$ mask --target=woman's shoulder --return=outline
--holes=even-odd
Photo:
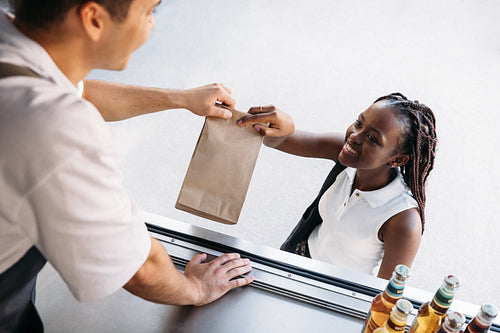
[[[422,227],[421,218],[417,207],[413,207],[404,210],[396,214],[387,220],[381,228],[382,238],[393,237],[391,236],[405,238],[412,237],[417,237],[419,238],[422,233]]]

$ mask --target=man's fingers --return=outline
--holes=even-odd
[[[222,266],[223,265],[228,262],[232,261],[236,259],[240,259],[240,254],[236,253],[226,253],[211,261],[211,263]]]
[[[230,94],[232,94],[232,90],[224,85],[225,84],[220,83],[219,84],[224,90]]]
[[[221,102],[226,105],[230,107],[234,107],[236,102],[235,98],[232,97],[232,92],[229,88],[224,85],[219,83],[220,84],[216,84],[217,89],[219,90],[218,94],[217,101]]]
[[[247,285],[254,281],[254,277],[252,276],[248,276],[240,278],[239,278],[229,281],[229,288],[232,289],[246,285]]]
[[[214,106],[211,111],[209,115],[210,116],[218,117],[221,118],[228,119],[232,117],[232,112],[219,106]]]
[[[190,262],[193,264],[200,264],[204,262],[206,260],[207,256],[204,252],[203,254],[198,254],[194,256],[193,257]]]
[[[239,276],[241,276],[250,272],[252,269],[251,265],[246,265],[246,266],[235,268],[227,272],[227,277],[231,280]]]

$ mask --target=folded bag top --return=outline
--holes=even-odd
[[[248,114],[231,109],[233,118],[227,119],[207,116],[194,151],[175,206],[176,208],[207,219],[227,224],[236,224],[239,218],[263,139],[256,131],[252,129],[252,125],[240,126],[236,125],[237,121]]]

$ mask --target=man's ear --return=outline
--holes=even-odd
[[[106,19],[109,19],[109,12],[100,5],[92,1],[88,1],[79,6],[77,11],[82,25],[88,37],[93,41],[98,41],[100,38],[102,36]]]

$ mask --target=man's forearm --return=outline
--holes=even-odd
[[[198,302],[197,296],[192,289],[188,287],[188,282],[185,276],[179,271],[175,267],[169,256],[161,244],[156,240],[152,238],[150,254],[142,267],[124,287],[127,290],[133,294],[147,300],[157,303],[181,305],[194,304]]]
[[[241,276],[250,272],[251,265],[249,260],[241,258],[239,254],[235,253],[224,254],[210,262],[204,263],[208,255],[204,254],[195,255],[187,265],[183,274],[176,269],[172,261],[161,244],[157,240],[152,239],[150,254],[145,262],[124,288],[135,295],[150,301],[167,304],[184,305],[188,304],[197,305],[204,305],[217,299],[230,290],[253,282],[253,276]]]
[[[165,89],[134,86],[96,80],[85,80],[83,97],[92,103],[99,111],[106,121],[116,121],[126,119],[140,115],[164,110],[185,107],[185,103],[184,99],[185,91],[173,89]]]

